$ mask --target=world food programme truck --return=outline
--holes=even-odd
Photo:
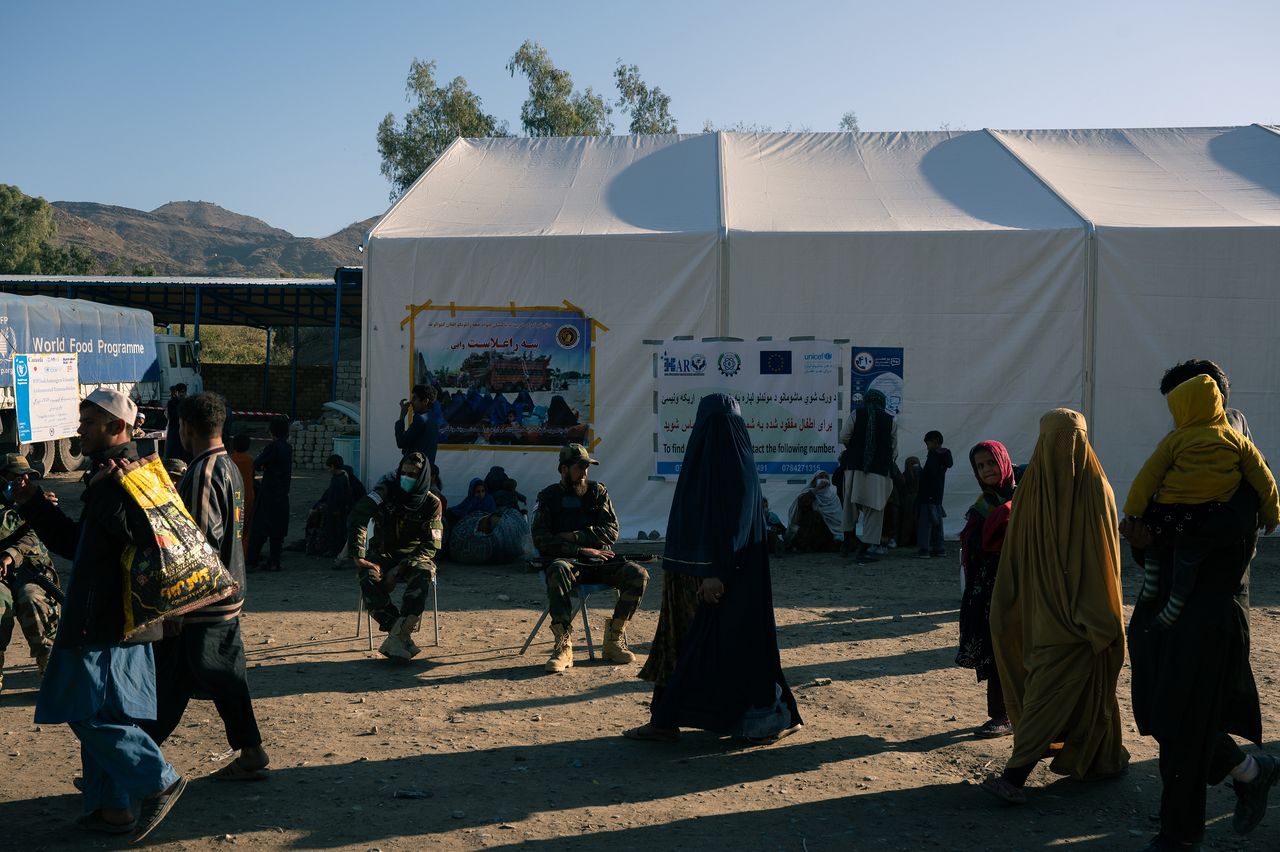
[[[75,404],[100,386],[125,391],[142,407],[163,407],[172,385],[185,382],[191,395],[204,389],[195,352],[187,337],[157,333],[150,311],[113,306],[90,301],[0,293],[0,452],[21,451],[45,469],[77,470],[83,462],[74,422],[64,418],[33,432],[26,412],[20,429],[18,403],[26,410],[38,396],[41,375],[30,366],[55,361],[78,374],[67,387],[67,396],[78,394]]]

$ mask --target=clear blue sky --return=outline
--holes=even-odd
[[[617,59],[638,65],[645,80],[668,93],[682,132],[742,122],[784,129],[833,130],[846,110],[856,110],[863,130],[1089,127],[1229,125],[1280,121],[1279,3],[1274,0],[1231,2],[902,2],[892,3],[666,2],[286,2],[282,0],[179,2],[24,0],[3,7],[4,50],[0,54],[0,180],[50,200],[96,201],[150,210],[170,200],[206,200],[304,236],[321,236],[386,209],[388,185],[380,173],[374,133],[386,113],[404,114],[404,81],[412,58],[435,59],[442,80],[462,74],[492,112],[518,131],[524,79],[512,79],[503,66],[526,37],[541,42],[581,88],[589,85],[616,98],[611,75]],[[616,132],[625,132],[627,117],[615,113]]]

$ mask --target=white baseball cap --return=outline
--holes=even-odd
[[[90,393],[85,399],[86,402],[94,403],[117,418],[123,420],[132,428],[137,415],[137,406],[127,393],[116,390],[100,388]]]

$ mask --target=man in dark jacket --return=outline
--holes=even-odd
[[[924,437],[927,453],[927,457],[920,476],[917,500],[917,558],[924,558],[945,556],[942,520],[945,516],[943,505],[946,471],[953,466],[952,453],[942,445],[944,440],[942,433],[932,429]]]
[[[179,431],[180,407],[187,394],[188,389],[186,383],[177,383],[170,388],[171,397],[166,404],[166,416],[167,422],[164,449],[164,459],[175,458],[190,462],[191,454],[182,444]]]
[[[616,588],[619,594],[613,615],[607,622],[601,656],[609,663],[622,664],[634,662],[634,655],[626,645],[625,628],[638,607],[647,586],[648,573],[641,565],[615,557],[612,547],[620,535],[617,517],[604,484],[588,480],[589,466],[598,464],[583,445],[572,443],[560,449],[559,457],[560,480],[539,492],[531,532],[535,547],[543,557],[552,559],[545,571],[551,627],[556,642],[544,669],[548,672],[561,672],[573,666],[572,625],[575,584],[605,584]]]
[[[396,422],[394,432],[397,447],[406,455],[413,452],[421,452],[431,465],[435,463],[438,444],[438,429],[433,410],[436,399],[436,392],[431,386],[420,384],[413,387],[410,399],[401,401],[399,417]],[[405,420],[411,409],[413,414],[410,424],[406,430]]]
[[[263,544],[270,543],[266,571],[282,571],[281,558],[284,538],[287,534],[289,521],[289,495],[293,463],[292,448],[288,442],[289,422],[285,417],[279,417],[271,421],[268,428],[273,439],[258,456],[254,468],[262,473],[255,495],[255,515],[249,547],[246,556],[246,571],[256,570]]]
[[[136,832],[135,841],[146,837],[168,813],[186,785],[139,722],[156,718],[156,701],[152,646],[124,643],[123,573],[120,567],[124,549],[151,533],[144,514],[110,473],[138,457],[130,436],[137,408],[125,393],[99,388],[81,402],[79,433],[83,451],[92,459],[79,522],[73,521],[32,482],[14,493],[21,513],[51,551],[74,561],[61,622],[37,700],[35,715],[36,724],[68,723],[80,741],[84,774],[82,792],[85,813],[76,823],[87,830],[109,833]],[[143,800],[136,821],[130,809],[131,797]]]
[[[192,696],[211,698],[223,722],[230,747],[241,754],[214,775],[221,780],[250,780],[262,778],[269,759],[263,747],[247,683],[245,661],[239,621],[246,585],[242,538],[243,516],[243,484],[237,466],[231,461],[222,440],[226,406],[218,394],[207,392],[184,399],[180,412],[182,442],[194,455],[178,485],[178,492],[196,524],[240,588],[230,596],[165,624],[167,636],[155,645],[158,710],[156,721],[142,726],[161,745],[177,727]]]
[[[378,650],[386,657],[408,662],[421,651],[411,639],[425,609],[426,596],[437,573],[434,558],[443,541],[443,522],[440,500],[430,491],[431,469],[421,452],[405,455],[396,470],[382,478],[350,511],[347,552],[358,571],[358,581],[364,603],[380,628],[389,634]],[[401,606],[396,608],[390,593],[401,579],[406,586]],[[373,528],[371,536],[368,527],[372,520]]]

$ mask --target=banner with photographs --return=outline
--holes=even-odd
[[[757,468],[761,475],[806,477],[820,470],[832,471],[837,466],[839,359],[833,343],[817,341],[702,342],[676,340],[665,344],[657,355],[657,436],[656,474],[677,476],[700,399],[711,393],[725,393],[738,400],[752,441]]]
[[[879,390],[886,396],[886,411],[894,417],[899,415],[903,398],[904,380],[904,351],[902,347],[853,347],[851,352],[850,369],[851,380],[850,395],[850,411],[861,406],[866,393],[871,390]]]
[[[593,403],[592,319],[572,310],[441,307],[416,308],[412,318],[413,369],[410,383],[435,386],[438,397],[435,411],[442,447],[458,449],[482,448],[557,448],[572,441],[589,445]]]

